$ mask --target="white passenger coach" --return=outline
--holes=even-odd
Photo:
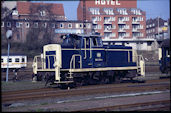
[[[9,58],[9,65],[8,66],[10,70],[11,70],[18,69],[16,70],[27,67],[27,56],[25,55],[10,55]],[[1,55],[1,70],[4,71],[7,69],[7,62],[8,56],[6,55]]]

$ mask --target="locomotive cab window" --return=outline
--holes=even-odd
[[[80,47],[81,43],[80,37],[74,36],[75,35],[71,36],[73,35],[69,36],[66,35],[66,36],[61,37],[63,38],[63,41],[62,45],[65,46],[79,47]]]
[[[15,58],[15,62],[19,62],[19,58]]]
[[[93,38],[93,44],[94,46],[98,46],[96,38]]]
[[[96,47],[102,47],[102,42],[100,38],[101,37],[93,37],[92,40],[93,46]]]

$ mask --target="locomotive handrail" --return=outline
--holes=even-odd
[[[84,58],[85,60],[87,56],[86,53],[86,38],[84,38],[84,42],[85,54]]]
[[[80,54],[74,54],[76,55],[72,55],[72,57],[70,61],[70,71],[69,69],[70,78],[72,78],[72,72],[71,71],[72,67],[72,63],[73,63],[73,67],[75,70],[75,57],[78,56],[79,56],[80,60],[80,68],[82,68],[82,58]]]
[[[75,57],[78,56],[80,57],[80,68],[82,68],[82,58],[80,54],[75,54],[73,55],[72,56],[72,57],[70,61],[70,71],[72,68],[72,64],[73,62],[73,67],[75,70]]]
[[[144,59],[142,55],[137,55],[137,64],[138,70],[137,71],[140,69],[141,70],[140,73],[144,73],[145,76],[145,64]],[[143,63],[143,65],[141,67],[141,63]]]
[[[90,37],[90,60],[92,57],[92,39]]]

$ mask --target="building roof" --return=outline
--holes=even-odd
[[[63,16],[65,15],[64,12],[63,4],[48,3],[37,3],[27,2],[23,2],[19,1],[21,2],[17,2],[17,8],[19,15],[25,15],[32,14],[32,11],[36,11],[34,10],[41,7],[41,6],[51,8],[47,10],[49,10],[53,13],[51,14]],[[36,13],[38,12],[33,12]]]

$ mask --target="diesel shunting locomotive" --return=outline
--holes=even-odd
[[[131,47],[120,45],[103,45],[101,37],[98,35],[86,35],[69,34],[61,36],[63,43],[61,44],[49,44],[44,46],[42,54],[34,57],[33,64],[33,73],[37,76],[37,80],[44,80],[42,79],[50,80],[51,83],[55,83],[62,86],[63,85],[73,84],[76,85],[92,84],[99,83],[108,83],[119,82],[123,78],[129,78],[131,79],[137,76],[145,76],[145,63],[143,58],[141,55],[137,55],[137,52]]]

